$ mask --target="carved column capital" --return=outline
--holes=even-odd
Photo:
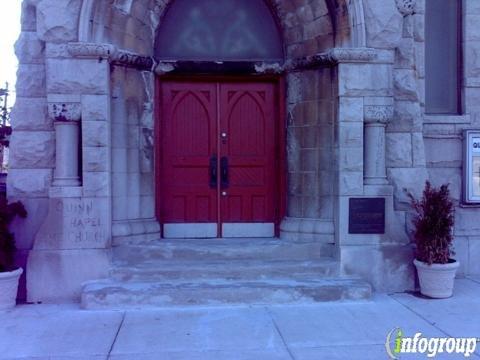
[[[368,105],[364,107],[364,120],[365,124],[372,125],[386,126],[393,118],[394,110],[393,106],[389,105]]]
[[[82,109],[81,102],[81,96],[78,94],[48,94],[47,96],[48,112],[49,118],[53,120],[54,122],[59,121],[79,121],[81,118]]]
[[[79,103],[57,102],[53,103],[49,102],[48,105],[48,112],[49,116],[54,122],[58,122],[63,121],[63,122],[70,121],[80,121],[81,117],[81,104]]]
[[[415,10],[416,0],[395,0],[398,11],[404,16],[412,15],[413,14]]]

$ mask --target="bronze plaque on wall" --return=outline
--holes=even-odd
[[[351,198],[349,201],[349,234],[385,234],[385,198]]]

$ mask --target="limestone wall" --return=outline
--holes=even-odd
[[[94,1],[91,6],[93,7],[93,13],[99,15],[91,19],[91,28],[84,33],[88,39],[79,39],[84,41],[88,41],[113,44],[125,49],[142,54],[149,55],[153,55],[153,46],[156,29],[158,25],[161,14],[165,6],[166,0],[159,1],[137,0],[139,1],[123,0],[118,0],[114,1]]]
[[[45,56],[45,43],[39,37],[37,33],[36,9],[24,2],[22,14],[21,34],[15,46],[15,50],[20,63],[17,75],[17,100],[11,116],[11,123],[13,130],[10,149],[10,165],[7,189],[9,199],[23,201],[29,215],[26,220],[15,220],[11,229],[15,234],[18,251],[18,265],[25,267],[28,254],[28,250],[32,248],[35,234],[44,220],[48,210],[48,190],[52,179],[54,163],[54,149],[55,143],[52,120],[48,117],[46,91]],[[19,297],[25,298],[24,280],[22,279]]]
[[[158,231],[158,226],[153,229],[146,229],[139,220],[145,219],[154,221],[155,216],[154,171],[154,120],[153,116],[154,76],[151,72],[140,72],[136,70],[114,67],[112,73],[112,97],[111,101],[112,115],[111,119],[112,127],[112,199],[113,237],[119,237]]]
[[[397,41],[390,45],[395,45],[395,60],[393,69],[394,113],[394,119],[388,124],[386,141],[387,149],[387,162],[388,174],[395,190],[395,206],[397,210],[410,210],[410,204],[404,189],[406,189],[419,197],[428,174],[425,170],[425,158],[424,143],[422,134],[423,128],[424,84],[425,74],[423,65],[424,59],[423,11],[421,2],[412,2],[414,6],[411,11],[407,9],[399,12],[401,19]],[[397,1],[400,5],[405,2]]]
[[[288,203],[287,216],[293,219],[317,220],[333,223],[334,145],[334,124],[336,103],[333,90],[334,70],[329,68],[300,72],[290,74],[287,79],[288,85],[288,126],[287,143],[288,165]],[[323,237],[324,241],[333,242],[333,233],[328,234],[328,230],[321,236],[322,231],[318,228],[316,238]],[[300,225],[299,233],[294,236],[302,236],[306,229]],[[284,231],[289,231],[289,227],[283,226]]]
[[[463,84],[462,91],[463,103],[461,115],[425,115],[425,37],[424,33],[425,19],[425,1],[395,1],[403,18],[401,23],[395,18],[392,24],[401,24],[399,32],[384,26],[380,43],[378,37],[372,38],[371,30],[375,28],[374,21],[368,20],[369,14],[378,11],[376,18],[391,18],[386,11],[387,2],[381,7],[373,6],[374,1],[366,0],[365,5],[367,21],[367,45],[395,49],[395,62],[393,71],[395,107],[395,115],[387,130],[387,163],[389,180],[395,187],[395,209],[409,211],[409,204],[404,188],[419,196],[427,178],[435,185],[449,183],[454,198],[457,203],[455,234],[455,248],[458,258],[461,262],[460,274],[479,274],[480,243],[478,235],[479,227],[476,220],[480,214],[480,208],[462,206],[463,137],[462,130],[480,127],[480,123],[478,102],[480,98],[479,86],[478,53],[480,46],[477,23],[480,19],[480,8],[476,0],[464,0],[462,4],[463,8]],[[407,212],[406,225],[407,231],[411,231],[410,218]],[[404,6],[409,3],[413,4],[413,12]]]
[[[454,116],[447,116],[437,115],[424,117],[424,130],[426,162],[429,176],[434,184],[450,183],[452,194],[456,201],[460,204],[456,210],[455,243],[456,257],[461,261],[461,267],[459,271],[462,274],[480,274],[480,207],[466,207],[461,205],[462,193],[463,164],[462,152],[463,148],[463,129],[480,129],[480,34],[478,24],[480,20],[480,3],[475,0],[463,0],[463,85],[462,89],[463,97],[462,115]]]

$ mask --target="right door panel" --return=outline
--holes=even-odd
[[[263,223],[273,224],[275,220],[275,202],[276,184],[275,180],[276,168],[275,150],[276,140],[274,104],[275,100],[275,85],[270,83],[222,83],[220,87],[220,151],[221,157],[228,160],[228,185],[222,180],[221,213],[221,223],[258,223],[255,227],[258,232],[258,224]],[[225,169],[222,168],[220,176],[224,176]],[[269,229],[274,227],[268,224]]]

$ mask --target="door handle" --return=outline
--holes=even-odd
[[[222,157],[221,160],[221,188],[224,189],[228,188],[229,186],[229,171],[228,158],[226,157]]]
[[[218,164],[217,155],[212,155],[211,159],[210,157],[209,174],[209,184],[210,188],[216,189],[217,187],[217,168]]]

